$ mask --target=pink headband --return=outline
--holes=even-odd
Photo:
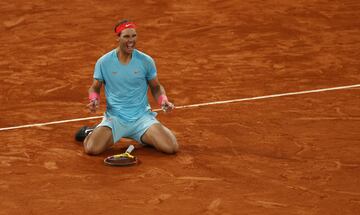
[[[121,33],[121,31],[123,31],[125,29],[132,28],[136,28],[135,24],[131,22],[127,22],[125,23],[124,23],[120,25],[117,27],[116,26],[115,32],[117,35]]]

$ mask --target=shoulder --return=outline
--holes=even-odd
[[[97,61],[97,63],[102,63],[108,61],[112,59],[114,54],[116,54],[116,49],[114,49],[110,51],[101,56]]]
[[[145,53],[138,50],[134,50],[134,56],[141,61],[146,64],[150,64],[148,63],[154,64],[154,62],[153,58],[149,55]]]

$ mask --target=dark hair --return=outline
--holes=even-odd
[[[127,19],[123,19],[119,21],[118,21],[115,26],[114,29],[115,34],[116,32],[116,28],[121,25],[125,23],[127,23],[131,21]]]

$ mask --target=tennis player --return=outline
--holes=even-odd
[[[174,105],[167,98],[166,93],[157,76],[157,71],[154,60],[148,55],[136,49],[137,33],[135,24],[127,20],[121,20],[115,26],[114,30],[117,37],[118,47],[103,55],[96,63],[93,76],[94,78],[93,82],[89,89],[89,102],[88,106],[91,112],[95,112],[99,106],[100,102],[100,91],[103,85],[106,97],[106,110],[102,122],[93,129],[86,126],[82,127],[76,134],[76,139],[82,141],[86,153],[92,155],[96,155],[105,151],[111,147],[123,137],[133,139],[141,144],[154,146],[158,150],[165,153],[172,154],[177,152],[179,147],[175,136],[169,129],[159,122],[156,118],[157,113],[152,112],[148,101],[147,92],[149,87],[158,105],[168,112],[174,109]]]

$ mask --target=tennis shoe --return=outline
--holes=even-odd
[[[93,131],[95,127],[94,127],[85,126],[81,127],[77,133],[75,135],[75,140],[81,142],[83,142],[88,135]]]

